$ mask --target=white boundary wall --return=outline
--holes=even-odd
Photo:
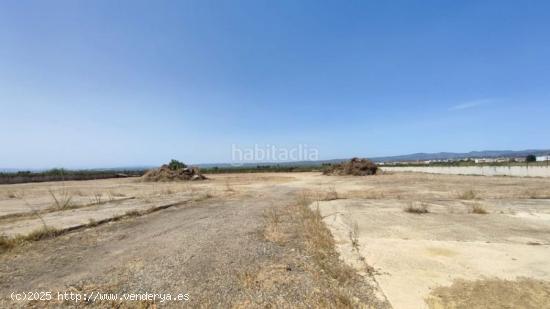
[[[499,176],[535,177],[550,177],[550,166],[483,166],[443,167],[406,166],[400,167],[387,167],[381,166],[382,170],[392,172],[392,171],[399,172],[417,172],[441,174],[468,175]]]

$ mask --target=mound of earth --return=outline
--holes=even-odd
[[[190,180],[192,181],[197,180],[203,180],[207,178],[200,173],[199,167],[187,167],[174,169],[166,164],[157,169],[150,170],[143,175],[143,180],[148,181],[154,181],[158,182],[167,181]]]
[[[374,163],[367,159],[353,158],[349,161],[332,165],[323,171],[323,174],[328,175],[351,175],[358,176],[375,175],[378,170],[378,166]]]

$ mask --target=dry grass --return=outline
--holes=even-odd
[[[360,196],[363,198],[368,199],[381,199],[385,197],[385,196],[384,192],[369,190],[371,191],[362,192],[364,193]]]
[[[99,225],[99,221],[98,223],[95,219],[91,218],[88,221],[88,227],[95,227]]]
[[[482,205],[478,203],[475,203],[470,206],[469,212],[475,214],[488,214],[488,212]]]
[[[73,196],[69,193],[69,191],[64,188],[63,189],[59,194],[57,194],[52,190],[50,188],[49,192],[53,200],[54,204],[53,207],[59,210],[63,210],[71,208],[72,204],[72,200]]]
[[[175,193],[176,191],[174,189],[170,188],[166,188],[161,191],[161,195],[170,195]]]
[[[45,226],[41,228],[32,232],[23,238],[27,241],[36,241],[51,238],[59,235],[63,232],[62,231],[51,227],[47,227]]]
[[[387,304],[379,300],[374,296],[372,288],[352,268],[341,261],[335,247],[335,243],[331,233],[324,223],[319,210],[310,208],[313,200],[319,198],[315,192],[308,193],[302,192],[295,204],[282,207],[274,206],[264,212],[264,222],[263,233],[264,239],[276,244],[286,252],[285,259],[278,259],[241,273],[238,278],[245,290],[245,295],[262,295],[261,299],[270,299],[268,303],[258,303],[256,298],[248,297],[237,302],[237,307],[264,307],[268,304],[275,307],[288,308],[300,307],[305,308],[386,308]],[[350,235],[358,245],[357,230]],[[282,298],[277,295],[288,295]]]
[[[86,196],[85,192],[84,192],[81,190],[72,190],[72,192],[75,196],[79,196],[81,197]]]
[[[245,288],[250,289],[255,287],[256,282],[256,278],[257,278],[256,274],[250,271],[245,271],[242,273],[238,274],[239,280],[240,278],[241,283]]]
[[[550,199],[550,192],[546,192],[542,190],[530,189],[528,190],[527,190],[523,193],[522,197],[532,199]]]
[[[113,191],[109,191],[109,194],[114,197],[125,197],[126,195],[122,193],[114,191],[113,193]]]
[[[331,277],[336,280],[341,284],[349,282],[355,273],[351,268],[344,265],[338,260],[338,254],[335,250],[334,245],[334,240],[331,233],[324,223],[320,212],[318,208],[313,210],[309,207],[309,203],[303,204],[304,200],[300,200],[301,204],[298,204],[295,209],[298,220],[302,222],[300,226],[300,233],[305,241],[306,247],[316,263]]]
[[[325,193],[323,198],[321,199],[325,201],[335,200],[339,199],[339,195],[334,186],[331,186]]]
[[[95,192],[90,198],[90,204],[94,205],[97,204],[101,204],[102,202],[102,194],[98,192]]]
[[[265,239],[269,241],[281,244],[285,242],[286,238],[282,231],[281,222],[281,216],[280,212],[273,207],[271,207],[265,211],[263,215],[264,219],[264,225],[265,227],[263,233]]]
[[[44,226],[43,227],[32,232],[26,235],[22,235],[13,237],[0,236],[0,252],[4,252],[9,250],[17,246],[33,241],[37,241],[54,237],[60,235],[63,231],[50,227]]]
[[[303,223],[298,226],[298,234],[302,236],[302,240],[305,245],[307,255],[311,256],[312,261],[322,274],[328,277],[331,283],[331,288],[334,294],[329,303],[325,304],[321,302],[316,305],[329,307],[346,308],[361,307],[356,297],[354,297],[354,285],[357,284],[357,280],[361,280],[352,268],[346,265],[340,260],[339,255],[335,249],[334,239],[330,231],[323,222],[323,218],[318,208],[313,210],[309,207],[310,203],[301,199],[294,210],[297,220]],[[355,238],[358,246],[357,235],[352,234],[352,238]]]
[[[196,190],[195,186],[190,183],[186,183],[184,186],[185,190],[186,191],[190,193],[191,195],[195,195]]]
[[[115,197],[113,196],[111,191],[108,191],[107,194],[108,201],[111,202],[115,201]]]
[[[22,241],[22,239],[17,237],[18,238],[13,238],[4,236],[0,236],[0,252],[4,252],[11,249],[16,246],[19,245]]]
[[[440,287],[433,289],[430,295],[426,300],[429,308],[484,308],[490,309],[505,308],[549,308],[550,281],[537,280],[528,278],[519,278],[513,281],[497,279],[486,279],[473,281],[459,280],[455,280],[451,286],[447,287]]]
[[[359,240],[358,236],[359,230],[358,223],[356,222],[354,222],[351,230],[349,233],[349,237],[352,245],[352,247],[355,251],[359,252]]]
[[[198,196],[193,199],[195,201],[203,201],[214,197],[214,195],[210,192],[208,191]]]
[[[429,209],[427,204],[423,202],[409,202],[407,206],[404,209],[405,212],[416,214],[424,214],[429,213]]]
[[[136,217],[141,215],[141,213],[139,211],[135,210],[130,210],[126,212],[125,212],[124,216],[129,217]]]
[[[343,198],[348,198],[371,199],[382,199],[387,197],[392,198],[399,199],[400,195],[396,192],[390,192],[379,190],[367,189],[369,190],[352,190],[345,193],[342,197]]]
[[[6,197],[9,199],[17,199],[21,198],[21,194],[18,194],[18,193],[14,191],[8,190],[6,193]]]
[[[458,199],[467,200],[472,200],[477,199],[479,198],[477,192],[473,190],[470,189],[462,192],[458,194]]]
[[[235,190],[233,186],[231,184],[229,180],[226,180],[225,183],[225,191],[230,192],[235,192]]]

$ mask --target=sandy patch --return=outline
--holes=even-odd
[[[351,265],[360,265],[357,260],[362,258],[377,271],[376,279],[390,302],[396,308],[424,308],[428,306],[425,300],[432,291],[442,286],[449,286],[457,279],[476,280],[482,278],[494,278],[514,280],[520,277],[533,278],[539,280],[550,280],[550,221],[541,219],[548,215],[544,213],[550,206],[548,202],[539,200],[536,205],[531,202],[486,200],[476,201],[488,209],[490,213],[483,215],[468,213],[467,201],[439,200],[426,202],[429,206],[430,212],[426,214],[414,214],[403,211],[407,204],[407,200],[383,200],[342,199],[315,203],[312,207],[319,207],[337,242],[337,246],[343,258]],[[353,227],[357,226],[359,258],[354,252],[350,237]],[[522,207],[529,209],[529,217],[522,216]]]

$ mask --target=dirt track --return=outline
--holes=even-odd
[[[262,212],[271,203],[253,198],[236,201],[214,200],[190,204],[122,222],[118,222],[44,241],[38,242],[14,252],[3,259],[1,270],[2,294],[6,295],[7,291],[34,289],[63,290],[70,286],[82,287],[90,284],[108,289],[134,291],[189,293],[192,304],[211,302],[215,304],[240,299],[239,290],[238,273],[243,266],[259,261],[273,249],[256,240]]]

